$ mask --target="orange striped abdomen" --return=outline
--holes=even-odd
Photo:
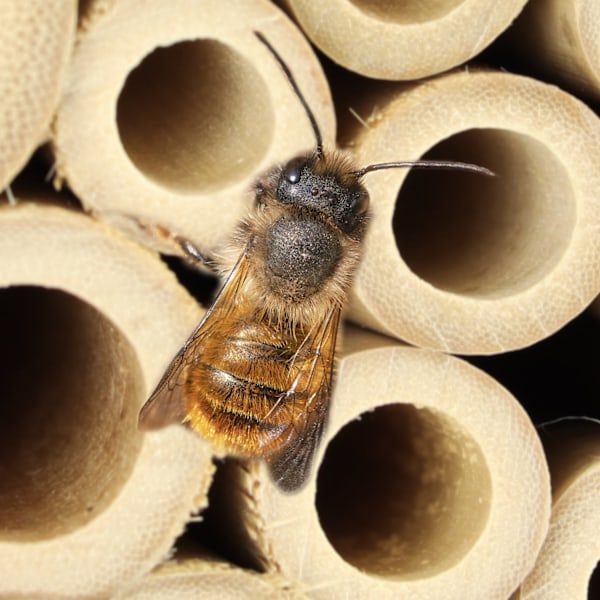
[[[287,330],[279,330],[270,322],[253,319],[251,323],[240,320],[222,325],[205,340],[202,352],[189,367],[185,393],[190,424],[206,437],[231,451],[244,455],[264,455],[277,450],[289,435],[289,430],[298,413],[305,410],[311,391],[298,388],[295,393],[289,393],[295,379],[300,381],[312,358],[301,350],[304,333],[298,330],[293,338]]]

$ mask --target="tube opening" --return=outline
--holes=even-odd
[[[490,475],[483,455],[477,443],[456,424],[446,417],[427,409],[418,409],[411,405],[392,404],[379,407],[345,426],[329,444],[318,474],[316,503],[321,525],[330,543],[343,559],[368,574],[398,580],[421,579],[449,569],[460,560],[475,543],[483,531],[489,515],[492,491]]]
[[[265,83],[252,64],[235,50],[216,40],[200,39],[155,49],[129,74],[119,97],[117,107],[117,122],[122,144],[130,159],[144,175],[158,184],[181,193],[206,193],[229,186],[249,176],[261,162],[271,142],[275,125],[275,118]]]
[[[589,585],[588,590],[588,598],[594,598],[600,596],[600,562],[598,562],[595,567],[590,577]]]
[[[128,479],[139,452],[142,438],[136,427],[137,412],[143,399],[144,385],[141,370],[131,345],[106,318],[90,305],[62,291],[25,286],[0,289],[0,378],[2,382],[2,399],[0,403],[0,520],[2,527],[0,539],[11,541],[37,541],[62,535],[85,525],[110,505]]]
[[[456,171],[410,171],[398,194],[393,222],[396,243],[403,260],[414,273],[436,287],[451,292],[475,297],[496,298],[515,294],[534,285],[555,268],[569,244],[575,223],[575,200],[567,170],[546,146],[528,136],[500,129],[472,129],[444,140],[425,155],[426,159],[450,159],[475,163],[489,168],[497,174],[494,178]]]
[[[466,0],[429,0],[426,2],[398,2],[394,0],[349,0],[361,11],[367,15],[387,23],[393,23],[403,25],[439,20],[459,6]]]

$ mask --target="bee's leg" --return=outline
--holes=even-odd
[[[202,252],[193,242],[186,238],[181,236],[161,225],[152,225],[152,235],[155,241],[159,242],[158,246],[161,253],[176,257],[181,259],[191,267],[195,269],[201,268],[216,271],[216,266],[213,257]]]
[[[212,257],[203,253],[189,240],[174,234],[173,239],[178,245],[181,252],[176,255],[195,268],[199,266],[215,271],[215,263]]]
[[[116,228],[121,230],[130,238],[165,255],[174,256],[183,260],[195,269],[199,267],[215,271],[216,269],[215,262],[212,257],[203,253],[189,240],[175,233],[166,226],[141,219],[139,217],[115,211],[100,211],[91,214],[97,218],[109,223]]]

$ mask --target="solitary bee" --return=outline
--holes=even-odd
[[[229,249],[230,261],[219,266],[229,274],[218,296],[182,349],[178,352],[157,387],[140,412],[140,427],[151,430],[172,423],[183,423],[232,454],[247,457],[262,457],[267,463],[273,479],[282,490],[294,491],[305,482],[314,452],[323,431],[331,392],[336,340],[344,302],[361,254],[361,247],[369,219],[369,195],[360,180],[366,173],[381,169],[416,166],[460,169],[486,173],[485,169],[464,163],[427,161],[380,163],[357,169],[340,152],[325,153],[317,122],[286,64],[261,33],[255,34],[279,63],[306,112],[316,138],[316,149],[272,169],[255,184],[255,204],[250,214],[238,226]],[[211,265],[188,240],[178,239],[182,250],[194,261]]]

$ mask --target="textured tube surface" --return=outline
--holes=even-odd
[[[600,422],[582,419],[566,419],[543,427],[541,433],[549,463],[553,489],[553,506],[549,531],[535,566],[524,582],[517,597],[524,600],[587,600],[590,578],[600,559],[600,440]]]
[[[433,75],[467,61],[485,48],[511,23],[525,4],[525,0],[512,0],[500,3],[493,0],[441,0],[436,2],[375,0],[331,0],[327,2],[309,2],[305,0],[286,0],[286,4],[308,36],[318,47],[336,62],[348,69],[369,77],[391,80],[411,80]]]
[[[1,342],[3,391],[0,454],[3,481],[0,496],[0,597],[105,597],[152,568],[166,555],[176,536],[180,534],[191,511],[204,507],[212,473],[211,448],[181,427],[144,435],[137,430],[137,414],[150,389],[199,316],[197,306],[155,256],[91,219],[64,208],[24,203],[0,209],[0,305],[3,336]]]
[[[99,9],[102,2],[92,2],[74,54],[54,128],[54,142],[58,179],[65,179],[86,207],[100,213],[118,213],[166,226],[205,249],[226,237],[247,209],[251,186],[258,172],[315,146],[315,137],[306,114],[277,62],[253,33],[260,30],[289,65],[319,122],[326,142],[334,139],[335,122],[328,86],[318,62],[307,41],[283,12],[266,0],[207,1],[181,0],[172,3],[150,0],[143,3],[127,0]]]
[[[525,63],[551,80],[565,85],[577,95],[582,94],[597,101],[600,99],[600,4],[594,0],[530,0],[507,36],[506,41],[520,62]]]
[[[580,101],[552,86],[519,76],[492,72],[462,72],[440,77],[403,92],[387,92],[358,104],[368,123],[352,134],[352,150],[359,165],[396,160],[412,160],[420,158],[461,160],[486,166],[496,173],[495,177],[448,171],[394,169],[367,174],[364,180],[371,197],[373,215],[353,291],[351,318],[369,327],[418,345],[456,353],[495,353],[527,346],[555,332],[589,305],[600,289],[600,243],[597,231],[600,224],[600,120]]]
[[[1,0],[2,27],[0,33],[0,123],[2,134],[0,145],[0,190],[4,189],[27,161],[34,149],[49,136],[48,128],[59,98],[73,44],[77,11],[76,0],[31,0],[24,3],[17,0]]]
[[[177,600],[238,600],[242,598],[252,599],[264,598],[270,600],[301,600],[307,598],[281,576],[275,573],[261,573],[239,568],[220,560],[209,560],[197,558],[180,561],[169,561],[152,572],[130,590],[118,596],[116,600],[162,600],[166,598],[177,598]]]
[[[531,569],[547,530],[550,510],[549,479],[542,448],[532,424],[514,398],[491,378],[456,358],[432,351],[399,346],[387,338],[352,329],[346,339],[327,429],[317,457],[314,475],[300,492],[286,496],[273,487],[262,465],[227,464],[229,479],[221,481],[224,532],[239,547],[245,544],[245,561],[253,556],[256,566],[281,572],[286,578],[304,583],[304,593],[311,598],[377,597],[386,598],[506,599]]]

